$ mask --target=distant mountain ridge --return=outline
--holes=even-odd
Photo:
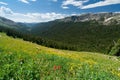
[[[18,24],[17,26],[17,22],[16,24],[14,21],[7,19],[3,17],[0,17],[0,25],[3,26],[13,28],[17,28]]]
[[[6,18],[2,17],[0,17],[0,26],[13,29],[20,31],[25,32],[29,30],[29,27],[27,25],[23,25],[23,22],[22,24],[18,23]]]
[[[55,20],[47,22],[33,23],[29,23],[15,22],[9,19],[2,17],[0,17],[0,25],[11,26],[13,28],[17,28],[19,25],[19,27],[22,26],[29,27],[33,27],[39,24],[48,23],[46,24],[53,22],[84,22],[94,20],[98,22],[99,23],[101,23],[105,25],[114,24],[120,24],[120,13],[115,13],[113,12],[109,13],[105,12],[107,13],[89,13],[78,15],[71,16],[60,19]]]
[[[99,22],[100,23],[101,23],[105,25],[114,24],[112,23],[120,24],[120,13],[97,13],[95,14],[91,13],[87,13],[89,14],[84,14],[72,16],[61,19],[60,19],[56,21],[70,22],[82,22],[94,20]]]

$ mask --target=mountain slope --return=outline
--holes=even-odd
[[[35,27],[32,28],[31,31],[32,34],[43,37],[49,39],[50,39],[61,42],[64,44],[70,44],[74,46],[76,46],[76,50],[81,51],[91,51],[107,53],[109,51],[110,47],[111,46],[113,45],[113,41],[117,41],[120,37],[119,32],[120,34],[120,25],[115,25],[117,24],[111,25],[104,25],[100,24],[96,21],[92,20],[93,21],[77,22],[60,22],[54,21],[50,23],[44,23]]]
[[[52,79],[56,80],[61,79],[65,79],[69,80],[76,79],[93,79],[91,80],[98,79],[108,79],[119,80],[120,76],[120,69],[119,71],[120,66],[119,61],[117,58],[118,57],[109,56],[101,54],[96,53],[84,52],[67,51],[63,50],[59,50],[45,47],[25,41],[18,39],[14,39],[5,35],[6,34],[0,33],[0,59],[1,64],[0,67],[0,79],[39,79],[37,80],[41,79],[43,80],[47,79]]]
[[[25,25],[20,25],[20,24],[8,19],[4,18],[5,17],[0,17],[0,26],[9,28],[14,29],[19,31],[26,32],[29,30],[29,29],[30,28]]]

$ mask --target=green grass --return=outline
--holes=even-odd
[[[41,46],[30,42],[24,41],[20,39],[15,39],[7,36],[3,33],[0,33],[0,80],[119,80],[120,78],[120,63],[119,58],[98,53],[83,52],[79,52],[63,50],[54,49]]]

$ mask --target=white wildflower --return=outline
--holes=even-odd
[[[120,67],[119,66],[118,71],[120,71]]]

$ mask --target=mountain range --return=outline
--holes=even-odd
[[[45,23],[46,24],[52,23],[53,22],[53,23],[56,22],[81,22],[92,21],[96,21],[101,24],[105,25],[116,24],[120,24],[120,13],[114,13],[110,12],[112,13],[109,13],[105,12],[107,13],[103,12],[105,13],[100,13],[92,14],[94,13],[89,13],[78,15],[71,16],[63,18],[64,19],[59,19],[52,21],[39,23],[27,23],[15,22],[9,19],[3,18],[5,17],[0,17],[0,25],[3,25],[7,27],[16,28],[17,29],[18,28],[22,28],[24,25],[24,29],[26,26],[27,28],[32,27],[39,25],[41,25]]]
[[[35,36],[39,36],[46,39],[60,42],[64,44],[69,45],[76,47],[76,50],[79,51],[88,51],[99,52],[108,53],[110,48],[114,45],[114,41],[117,41],[120,37],[119,32],[120,34],[120,13],[100,13],[92,14],[94,13],[90,13],[86,14],[76,15],[68,17],[62,19],[58,19],[53,21],[40,23],[18,23],[2,17],[0,17],[0,25],[3,26],[18,30],[18,31],[27,33],[31,34]]]
[[[98,22],[103,24],[106,25],[113,24],[115,21],[116,24],[120,24],[120,13],[95,13],[97,14],[90,13],[86,13],[88,14],[83,14],[79,15],[75,16],[77,15],[73,16],[67,17],[63,19],[59,19],[58,21],[71,22],[83,22],[93,20],[98,21]]]

